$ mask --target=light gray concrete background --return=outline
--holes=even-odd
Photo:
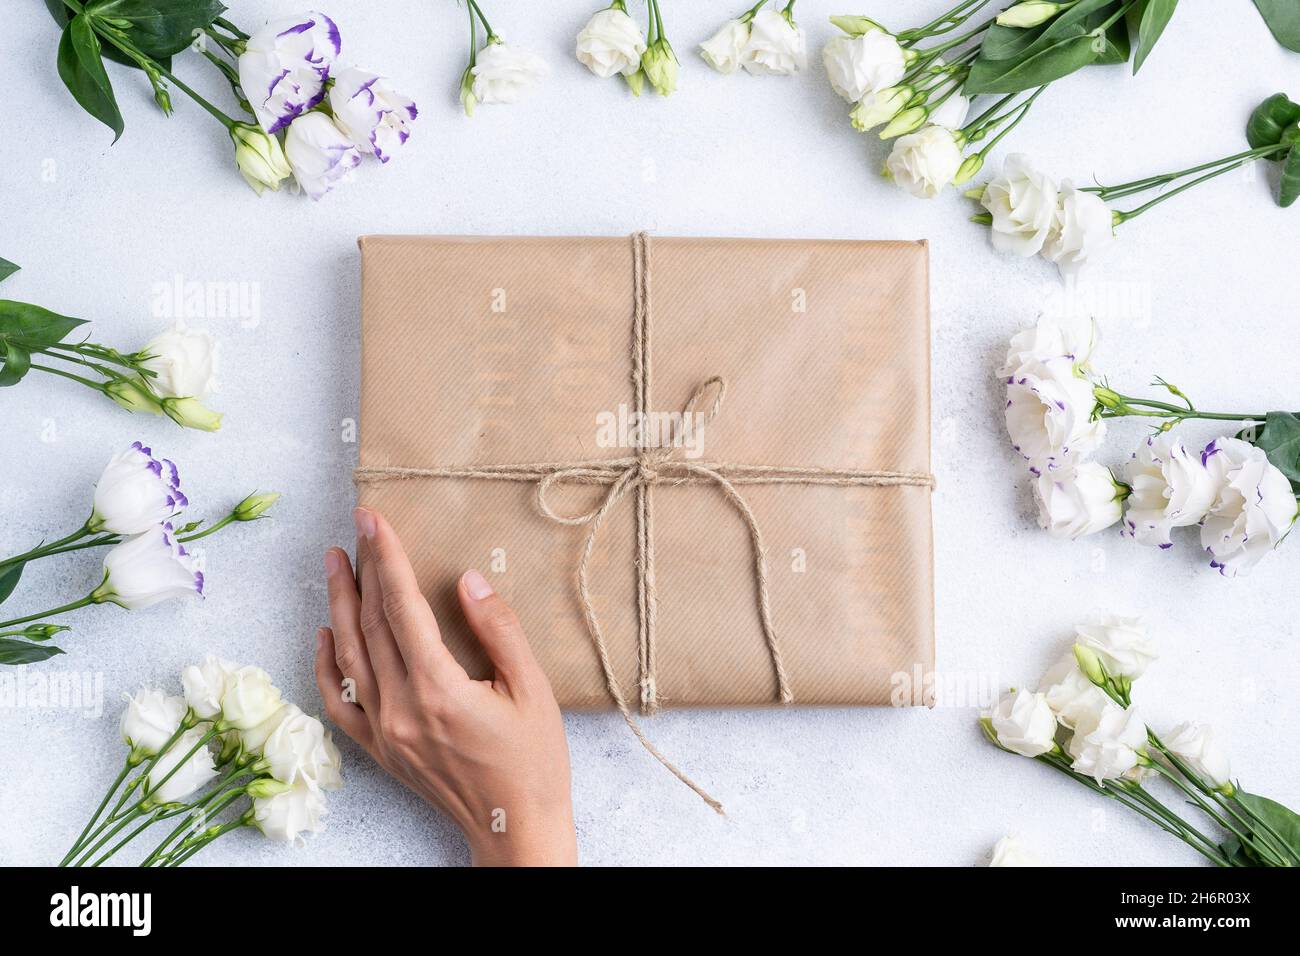
[[[9,12],[4,43],[5,118],[0,147],[0,254],[24,266],[1,292],[93,321],[94,340],[135,348],[157,329],[155,286],[175,281],[246,283],[259,297],[255,323],[228,316],[190,321],[221,336],[223,430],[213,437],[127,414],[79,388],[36,375],[0,396],[0,552],[13,553],[84,519],[92,485],[108,456],[139,437],[178,462],[196,514],[218,514],[253,488],[285,492],[273,520],[208,539],[209,598],[132,614],[108,606],[71,615],[64,655],[40,671],[102,681],[103,713],[29,706],[0,708],[0,863],[57,862],[120,763],[119,697],[145,684],[177,688],[179,669],[210,651],[268,668],[290,699],[319,711],[311,667],[314,628],[327,620],[320,559],[328,544],[350,544],[354,444],[342,439],[358,408],[358,234],[370,233],[719,235],[930,239],[933,259],[935,527],[939,669],[954,678],[1030,683],[1070,641],[1071,625],[1102,609],[1145,614],[1163,652],[1137,693],[1157,728],[1189,717],[1210,721],[1230,735],[1236,771],[1250,789],[1300,804],[1295,754],[1299,544],[1287,544],[1247,578],[1228,582],[1209,570],[1189,537],[1170,553],[1141,549],[1110,532],[1077,544],[1052,540],[1037,528],[1027,483],[1005,440],[995,368],[1007,337],[1062,288],[1050,263],[999,258],[960,195],[919,202],[879,178],[883,146],[849,128],[846,105],[829,89],[818,57],[840,3],[801,0],[797,9],[813,51],[809,71],[792,79],[714,75],[693,50],[733,8],[663,0],[669,35],[684,62],[679,93],[631,100],[620,82],[596,80],[572,58],[573,37],[598,2],[487,2],[497,32],[544,55],[554,72],[528,101],[462,116],[455,95],[466,54],[465,10],[448,0],[333,0],[347,58],[390,75],[422,108],[411,145],[387,169],[368,162],[355,182],[319,203],[284,194],[254,198],[233,170],[225,132],[178,93],[173,118],[160,116],[139,73],[110,68],[128,125],[120,143],[73,104],[54,72],[58,33],[38,2]],[[653,739],[725,802],[730,817],[719,819],[645,755],[616,716],[568,716],[581,856],[598,864],[982,864],[999,836],[1017,832],[1047,861],[1060,864],[1195,864],[1191,850],[1039,766],[991,750],[977,732],[975,708],[674,713],[649,722]],[[1105,340],[1096,360],[1115,385],[1138,390],[1158,371],[1209,408],[1297,408],[1295,259],[1300,211],[1276,208],[1264,170],[1226,176],[1124,227],[1115,256],[1094,276]],[[1281,88],[1300,94],[1300,58],[1279,49],[1247,0],[1215,4],[1186,2],[1139,78],[1122,68],[1093,68],[1053,87],[1010,141],[1060,175],[1122,182],[1242,150],[1244,121],[1255,102]],[[211,864],[457,864],[467,857],[455,830],[343,740],[347,787],[332,798],[329,830],[299,850],[276,847],[252,831],[228,837],[197,859]],[[41,609],[85,593],[98,582],[97,557],[83,555],[35,567],[4,613]],[[876,2],[867,12],[901,28],[939,13],[945,2]],[[1145,433],[1139,424],[1116,425],[1101,458],[1120,463]],[[226,91],[193,55],[179,56],[176,69],[216,98]],[[294,3],[237,2],[233,16],[248,29]]]

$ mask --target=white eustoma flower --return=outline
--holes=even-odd
[[[222,721],[234,729],[242,731],[250,730],[270,718],[282,705],[281,693],[265,670],[255,666],[245,665],[226,674],[221,700],[220,712]]]
[[[521,94],[532,87],[549,73],[549,66],[537,56],[523,48],[497,41],[488,43],[477,55],[475,64],[472,68],[472,93],[479,104],[510,104],[516,102]]]
[[[1099,675],[1090,662],[1095,660],[1103,667],[1107,676],[1134,680],[1142,676],[1150,662],[1157,659],[1156,649],[1140,619],[1108,614],[1094,624],[1076,626],[1075,655],[1085,673],[1094,679]]]
[[[329,117],[319,112],[311,112],[294,120],[286,135],[285,151],[297,182],[313,200],[319,200],[337,185],[350,181],[356,168],[362,160],[360,151]]]
[[[1004,364],[996,371],[1000,377],[1007,378],[1028,365],[1064,358],[1069,360],[1073,368],[1080,370],[1089,368],[1091,356],[1099,340],[1099,333],[1095,321],[1088,315],[1043,313],[1032,326],[1021,330],[1012,337]]]
[[[1081,671],[1073,651],[1068,651],[1044,675],[1038,685],[1047,702],[1061,724],[1070,729],[1096,719],[1101,711],[1110,704],[1110,698]]]
[[[1042,254],[1057,264],[1062,276],[1069,277],[1075,275],[1089,262],[1099,257],[1114,239],[1114,216],[1108,205],[1099,196],[1075,188],[1067,179],[1061,183],[1056,225],[1043,247]]]
[[[1072,758],[1072,770],[1093,778],[1098,783],[1130,775],[1139,768],[1139,760],[1145,756],[1147,740],[1147,729],[1134,706],[1124,709],[1112,702],[1089,720],[1079,722],[1068,744],[1067,751]]]
[[[923,198],[934,198],[952,182],[963,162],[962,152],[953,131],[932,125],[927,126],[915,133],[899,137],[895,142],[893,149],[886,162],[886,175],[912,195]]]
[[[261,797],[253,800],[254,824],[269,838],[280,843],[301,845],[304,841],[302,835],[318,833],[324,830],[323,818],[326,814],[326,802],[322,793],[312,787],[304,780],[288,790],[270,797]]]
[[[960,92],[954,92],[936,107],[930,108],[928,118],[930,124],[951,130],[957,130],[964,126],[969,113],[970,100]]]
[[[141,361],[141,366],[155,373],[147,381],[162,398],[184,398],[205,399],[216,389],[219,352],[218,341],[207,332],[179,327],[163,331],[142,349],[148,356]]]
[[[194,794],[218,775],[208,745],[199,745],[207,731],[201,727],[196,727],[185,732],[167,752],[162,755],[148,772],[147,779],[148,797],[157,804],[182,802]]]
[[[1169,432],[1146,438],[1134,455],[1125,474],[1131,489],[1122,533],[1139,543],[1167,549],[1172,547],[1171,529],[1197,524],[1204,518],[1218,494],[1218,479],[1207,467],[1200,454],[1191,453]]]
[[[782,12],[771,8],[763,8],[756,13],[750,25],[749,37],[740,56],[742,66],[749,73],[759,75],[790,75],[806,68],[806,45],[804,33],[795,23]]]
[[[1060,469],[1040,474],[1034,482],[1034,493],[1039,512],[1039,525],[1055,537],[1074,539],[1103,530],[1121,520],[1124,488],[1116,482],[1109,468],[1097,462],[1084,462],[1069,470]]]
[[[184,697],[187,704],[201,719],[212,719],[220,713],[224,694],[230,677],[239,668],[233,662],[208,654],[201,664],[187,666],[180,672]]]
[[[1161,741],[1169,751],[1191,770],[1210,782],[1215,788],[1224,789],[1231,787],[1231,771],[1230,760],[1226,749],[1211,726],[1192,721],[1180,724],[1161,737]]]
[[[1096,405],[1092,383],[1075,373],[1074,364],[1067,357],[1047,361],[1026,363],[1007,379],[1006,424],[1014,447],[1029,464],[1031,472],[1037,475],[1055,471],[1082,459],[1100,444],[1105,435],[1105,422],[1092,416]]]
[[[1221,437],[1211,442],[1201,456],[1219,484],[1217,495],[1202,526],[1201,544],[1212,556],[1211,565],[1227,577],[1248,573],[1292,529],[1297,517],[1297,498],[1287,477],[1270,462],[1262,449],[1236,438]]]
[[[168,523],[127,539],[109,550],[103,561],[105,580],[91,595],[97,603],[110,602],[131,610],[146,608],[175,597],[203,596],[204,576],[186,550],[174,538],[174,528]]]
[[[154,458],[150,448],[137,441],[124,452],[113,457],[107,465],[95,487],[91,517],[86,528],[92,533],[107,532],[122,535],[135,535],[152,529],[175,515],[189,503],[180,489],[178,470],[170,460]]]
[[[278,190],[282,182],[291,175],[291,170],[278,138],[251,124],[239,122],[230,127],[230,135],[235,145],[235,160],[237,168],[250,187],[260,196],[265,189]]]
[[[577,36],[575,54],[578,60],[597,76],[607,78],[617,75],[631,76],[640,69],[641,58],[646,49],[646,38],[621,2],[595,13]]]
[[[1004,161],[1002,174],[986,184],[980,202],[992,217],[991,237],[995,250],[1027,258],[1040,253],[1057,224],[1060,203],[1059,186],[1053,179],[1034,167],[1027,156],[1017,153],[1008,156]]]
[[[338,72],[329,93],[329,101],[335,124],[342,133],[360,152],[374,155],[383,163],[387,163],[410,137],[410,125],[419,115],[414,101],[393,89],[382,76],[354,67]]]
[[[340,774],[341,758],[331,736],[319,719],[298,711],[285,716],[264,742],[261,752],[276,780],[289,784],[305,782],[314,788],[325,790],[338,789],[342,783]]]
[[[992,728],[1000,745],[1010,751],[1028,757],[1034,757],[1051,751],[1055,745],[1056,717],[1049,705],[1044,694],[1021,690],[1004,696],[989,715]]]
[[[1007,836],[998,840],[994,847],[989,867],[1037,867],[1042,865],[1021,840],[1014,836]]]
[[[728,21],[708,40],[699,45],[700,56],[714,69],[722,74],[732,74],[740,65],[743,52],[750,37],[750,25],[734,18]]]
[[[822,59],[831,86],[840,96],[852,103],[857,103],[868,93],[899,85],[907,69],[907,55],[893,35],[878,29],[871,29],[858,36],[835,36],[823,48]]]
[[[157,689],[142,689],[134,696],[126,695],[127,705],[120,720],[120,730],[123,740],[133,749],[146,756],[154,756],[163,748],[179,728],[187,709],[184,698],[167,694]]]
[[[290,702],[283,702],[280,707],[264,720],[252,727],[238,732],[243,748],[247,753],[260,755],[266,742],[274,731],[285,721],[303,712],[296,705]]]
[[[293,120],[321,103],[325,96],[325,85],[341,46],[339,31],[331,19],[322,13],[309,12],[297,16],[278,19],[269,23],[251,36],[238,60],[240,86],[252,107],[257,120],[266,132],[273,134],[288,126]]]

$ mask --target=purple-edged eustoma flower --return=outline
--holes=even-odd
[[[325,85],[341,47],[339,30],[330,18],[320,13],[308,12],[295,16],[274,20],[252,35],[238,61],[240,85],[263,129],[272,134],[284,129],[295,119],[321,103],[325,97]]]
[[[86,529],[92,533],[106,532],[123,535],[135,535],[149,530],[168,520],[189,504],[181,490],[178,470],[170,460],[154,458],[150,448],[137,441],[124,452],[111,458],[95,488],[93,510]]]
[[[318,200],[339,184],[351,180],[354,169],[361,161],[361,153],[328,116],[317,111],[298,118],[290,127],[286,139],[286,153],[298,184],[314,200]]]
[[[372,154],[386,164],[410,136],[409,124],[417,118],[417,108],[412,100],[392,89],[383,77],[355,67],[351,67],[338,72],[329,94],[329,102],[337,128],[363,153]]]
[[[175,597],[203,596],[204,577],[193,558],[177,540],[171,524],[166,523],[128,539],[112,548],[104,558],[105,579],[91,596],[96,603],[114,603],[129,610],[146,608]]]

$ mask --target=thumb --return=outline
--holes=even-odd
[[[483,646],[497,673],[510,686],[529,679],[540,670],[517,616],[507,602],[494,591],[486,579],[477,570],[469,570],[460,578],[457,590],[461,605],[469,625]]]

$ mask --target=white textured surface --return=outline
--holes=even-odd
[[[409,152],[318,204],[281,194],[254,199],[231,168],[224,132],[176,93],[177,115],[160,117],[139,74],[111,69],[128,126],[119,144],[74,105],[54,74],[57,32],[37,2],[6,17],[6,129],[0,147],[0,254],[25,267],[0,292],[94,321],[94,339],[133,348],[153,332],[152,287],[174,279],[256,283],[262,316],[254,329],[228,318],[202,321],[224,340],[223,430],[213,437],[130,416],[74,387],[35,375],[0,397],[0,552],[12,553],[84,519],[91,484],[109,455],[138,436],[178,462],[197,513],[216,514],[254,487],[286,492],[273,520],[208,539],[209,599],[132,614],[107,607],[76,613],[64,655],[39,671],[101,677],[106,712],[96,720],[67,709],[0,709],[0,818],[0,863],[56,862],[119,764],[116,699],[144,683],[178,687],[178,669],[209,651],[267,667],[290,698],[318,711],[311,661],[314,628],[326,620],[320,556],[329,543],[349,543],[355,445],[341,441],[342,421],[356,417],[358,378],[358,233],[617,234],[929,238],[933,257],[935,499],[939,669],[955,675],[997,674],[1002,684],[1033,681],[1067,643],[1072,623],[1101,608],[1145,613],[1164,651],[1137,693],[1157,727],[1191,716],[1224,725],[1246,786],[1298,804],[1300,771],[1283,759],[1300,728],[1295,707],[1298,544],[1290,544],[1247,579],[1227,582],[1210,571],[1190,540],[1169,553],[1140,549],[1112,534],[1069,545],[1037,530],[1027,488],[1004,438],[995,368],[1005,339],[1060,286],[1048,263],[998,258],[956,194],[928,204],[900,194],[877,176],[883,148],[849,128],[845,104],[827,88],[818,55],[839,4],[800,0],[813,54],[810,72],[792,79],[713,75],[691,51],[731,9],[664,0],[669,32],[685,64],[678,94],[632,101],[619,82],[595,80],[571,57],[572,38],[597,2],[486,4],[498,32],[545,55],[554,74],[526,103],[460,116],[454,94],[465,54],[464,10],[445,0],[333,1],[347,56],[390,75],[423,109]],[[1015,831],[1056,864],[1194,863],[1192,851],[1040,767],[995,752],[980,739],[970,707],[932,710],[673,713],[650,722],[653,739],[725,802],[731,817],[718,819],[642,752],[615,716],[568,718],[582,858],[591,863],[982,863],[997,837]],[[1103,277],[1150,307],[1107,320],[1099,364],[1117,386],[1137,389],[1159,371],[1207,407],[1295,408],[1295,263],[1300,211],[1276,208],[1263,177],[1229,175],[1128,225]],[[1280,51],[1245,1],[1224,18],[1186,3],[1137,81],[1122,68],[1092,69],[1051,89],[1011,141],[1061,174],[1123,181],[1238,151],[1251,106],[1277,88],[1300,92],[1300,58]],[[251,832],[224,839],[199,859],[211,863],[459,863],[466,853],[453,829],[344,742],[346,789],[334,797],[330,830],[297,852],[273,847]],[[60,603],[97,584],[96,559],[83,556],[42,565],[3,610],[15,613]],[[874,11],[890,23],[919,22],[948,4],[877,2]],[[261,1],[235,5],[246,28],[294,5]],[[1144,432],[1117,426],[1103,457],[1119,462]],[[191,55],[177,67],[217,97],[224,93]]]

